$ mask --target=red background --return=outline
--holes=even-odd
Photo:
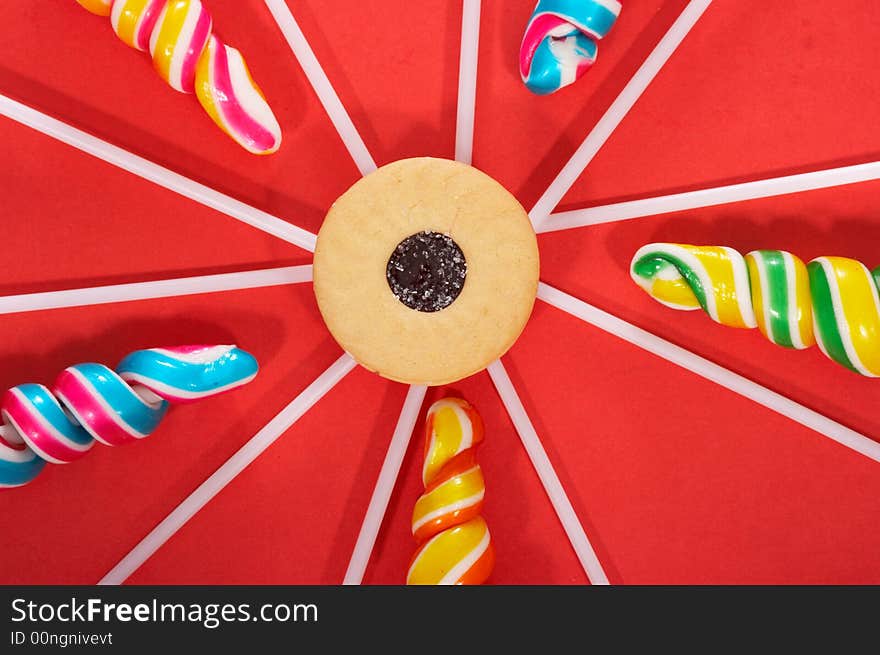
[[[880,469],[878,465],[778,415],[540,303],[505,363],[613,583],[880,583]],[[153,439],[122,449],[98,447],[76,465],[49,467],[33,484],[0,495],[0,583],[92,583],[99,579],[177,504],[340,354],[318,315],[310,284],[191,297],[3,316],[0,322],[0,386],[52,379],[65,365],[81,361],[115,362],[134,348],[189,342],[235,342],[257,354],[263,371],[248,388],[214,401],[175,409]],[[880,156],[876,38],[880,7],[872,0],[784,3],[719,0],[712,5],[562,203],[566,209],[867,161]],[[284,127],[284,146],[270,158],[250,157],[211,125],[194,100],[173,92],[153,73],[148,59],[119,43],[106,21],[83,11],[73,0],[0,4],[0,92],[315,232],[332,200],[359,175],[261,1],[209,0],[217,32],[243,52]],[[842,254],[878,265],[878,181],[845,187],[539,236],[544,280],[789,396],[871,437],[880,438],[879,382],[857,377],[813,351],[793,354],[750,332],[717,327],[705,315],[674,313],[647,298],[627,277],[627,264],[637,247],[654,240],[789,249],[804,258]],[[0,293],[8,294],[308,263],[309,254],[7,120],[0,119],[3,261]],[[341,581],[406,389],[357,369],[177,534],[129,580],[135,583],[336,583]],[[300,0],[293,10],[378,164],[417,155],[453,156],[461,7],[452,0]],[[533,0],[486,0],[483,5],[474,161],[530,207],[685,5],[684,1],[629,0],[588,77],[554,97],[536,98],[524,89],[515,70],[518,45]],[[455,386],[481,409],[489,434],[480,455],[489,486],[485,510],[498,553],[497,583],[582,583],[586,580],[485,372]],[[366,578],[369,583],[400,583],[412,551],[408,517],[419,490],[421,435],[416,433]]]

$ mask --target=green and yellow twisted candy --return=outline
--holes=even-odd
[[[804,349],[817,343],[826,356],[851,370],[866,376],[880,377],[880,266],[872,272],[861,262],[843,257],[820,257],[805,265],[802,260],[788,252],[773,250],[757,250],[743,256],[732,248],[658,243],[644,246],[635,253],[630,269],[633,280],[656,300],[675,309],[690,310],[702,308],[717,322],[731,327],[758,328],[772,342],[789,348]]]

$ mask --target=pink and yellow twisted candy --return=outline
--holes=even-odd
[[[787,251],[757,250],[743,256],[732,248],[659,243],[646,245],[637,251],[630,267],[633,280],[658,301],[676,309],[692,310],[702,308],[717,322],[731,327],[758,328],[772,342],[789,348],[804,349],[817,344],[826,356],[853,371],[869,377],[880,377],[880,266],[872,272],[859,261],[841,257],[820,257],[807,264]]]
[[[495,556],[488,528],[480,513],[483,502],[485,487],[481,470],[475,459],[475,449],[483,438],[483,426],[479,415],[469,403],[459,398],[445,398],[434,403],[428,410],[426,424],[426,441],[422,479],[426,489],[415,505],[412,518],[412,532],[420,546],[412,559],[407,576],[407,585],[425,585],[482,584],[490,575],[494,566]]]
[[[156,71],[175,90],[186,93],[196,93],[201,105],[216,124],[237,143],[253,154],[271,154],[279,149],[281,142],[281,129],[261,90],[254,81],[239,51],[224,44],[212,31],[212,19],[200,0],[77,0],[83,7],[96,14],[110,17],[111,25],[120,39],[132,48],[150,52]]]

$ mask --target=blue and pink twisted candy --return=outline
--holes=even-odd
[[[597,41],[605,37],[616,21],[621,9],[621,2],[617,0],[539,0],[526,29],[520,52],[520,74],[528,89],[534,93],[542,95],[549,94],[571,84],[581,77],[594,64],[597,54]]]
[[[169,402],[184,403],[202,399],[245,385],[257,375],[258,366],[254,356],[234,346],[218,345],[162,348],[135,351],[124,358],[115,371],[101,364],[87,363],[71,366],[60,373],[51,391],[41,384],[22,384],[8,390],[0,403],[4,424],[0,426],[0,488],[21,486],[33,480],[48,462],[59,464],[68,463],[80,458],[98,441],[109,446],[123,445],[150,436],[168,410]]]

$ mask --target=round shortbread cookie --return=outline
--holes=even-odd
[[[531,313],[537,292],[539,259],[536,237],[525,210],[511,194],[489,176],[465,164],[442,159],[418,158],[398,161],[385,166],[358,181],[331,206],[318,236],[314,259],[314,290],[322,316],[335,339],[360,365],[389,379],[414,384],[437,385],[454,382],[483,369],[513,346]],[[422,311],[408,307],[397,283],[398,298],[391,289],[389,259],[402,242],[421,233],[433,233],[434,238],[409,240],[407,244],[435,242],[443,253],[462,253],[466,261],[465,283],[455,285],[451,302],[448,295],[433,307]],[[461,275],[458,269],[440,275]],[[440,235],[453,239],[456,248]]]

